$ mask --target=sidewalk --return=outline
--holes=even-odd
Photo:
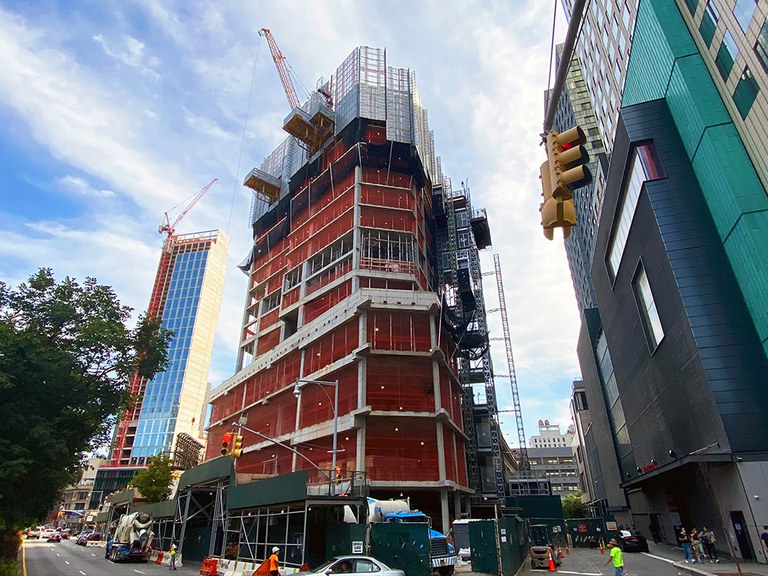
[[[720,563],[701,563],[692,564],[684,562],[684,556],[681,549],[670,545],[662,544],[655,544],[649,541],[649,554],[669,560],[674,560],[673,565],[684,574],[703,576],[719,576],[739,574],[739,567],[732,558],[722,558]],[[739,561],[742,576],[768,576],[768,565],[750,561]]]

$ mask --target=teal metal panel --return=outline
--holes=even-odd
[[[205,484],[221,478],[230,478],[234,470],[232,457],[223,456],[205,462],[184,472],[179,481],[179,490],[183,490],[188,487]]]
[[[768,210],[768,199],[732,122],[707,128],[700,142],[692,163],[721,239],[725,240],[729,236],[743,214]]]
[[[499,561],[496,549],[496,527],[493,520],[472,522],[469,525],[469,530],[472,560],[472,571],[488,574],[498,574]]]
[[[428,529],[426,525],[412,524],[386,523],[382,524],[372,524],[370,537],[371,555],[393,568],[404,570],[406,576],[428,576],[431,572],[429,556],[430,546],[428,535]]]
[[[138,506],[132,509],[133,512],[144,512],[149,513],[155,521],[160,518],[173,518],[175,515],[177,503],[176,499],[166,501]]]
[[[729,237],[725,245],[731,264],[740,286],[747,306],[753,319],[763,346],[763,350],[768,354],[768,249],[768,219],[765,211],[743,214],[737,225]]]
[[[693,158],[706,127],[731,122],[730,118],[700,54],[677,59],[670,77],[666,95],[666,100],[686,150],[689,160]]]
[[[282,503],[304,501],[307,496],[307,485],[308,471],[304,470],[293,473],[246,484],[229,487],[227,493],[227,510],[243,509]]]
[[[676,58],[697,53],[696,47],[689,34],[675,3],[667,0],[640,0],[631,52],[623,95],[622,106],[659,99],[664,97],[672,70]],[[662,22],[674,22],[682,25],[682,30],[677,26],[662,26]]]

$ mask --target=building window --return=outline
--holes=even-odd
[[[757,0],[737,0],[736,4],[733,10],[733,14],[743,30],[746,32],[756,8]]]
[[[699,31],[707,46],[710,48],[720,16],[715,6],[713,5],[711,0],[708,0],[699,28]]]
[[[766,73],[768,73],[768,20],[765,21],[758,35],[754,50],[758,58]]]
[[[608,249],[608,266],[612,276],[615,280],[622,258],[632,221],[644,181],[658,179],[663,177],[663,171],[654,145],[650,142],[636,144],[630,160],[628,174],[625,180],[623,194],[618,207],[618,217],[615,223]]]
[[[685,3],[688,8],[691,15],[695,15],[696,9],[698,5],[698,0],[685,0]]]
[[[724,81],[726,81],[733,67],[734,62],[738,52],[738,48],[733,38],[729,32],[726,32],[716,57],[715,62],[717,68]]]
[[[733,94],[733,99],[738,109],[742,119],[746,119],[760,89],[747,66],[745,68]]]
[[[641,262],[636,273],[633,283],[633,289],[641,314],[645,331],[649,346],[652,351],[656,349],[664,336],[664,333],[649,281],[644,267]]]

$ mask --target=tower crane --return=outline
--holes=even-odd
[[[158,233],[162,234],[166,232],[168,241],[174,235],[176,227],[187,214],[209,190],[217,180],[216,177],[197,193],[186,207],[171,225],[168,212],[164,212],[164,223],[158,226]]]
[[[270,30],[266,28],[259,29],[259,35],[264,36],[267,40],[271,53],[286,95],[292,110],[300,107],[300,103],[294,86],[290,76],[286,59],[280,50]]]

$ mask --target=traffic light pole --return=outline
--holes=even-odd
[[[548,95],[548,104],[546,116],[544,121],[543,132],[544,137],[551,130],[558,104],[566,78],[572,57],[582,18],[584,7],[587,0],[575,0],[573,5],[571,18],[565,40],[560,62],[558,67],[555,84]]]

